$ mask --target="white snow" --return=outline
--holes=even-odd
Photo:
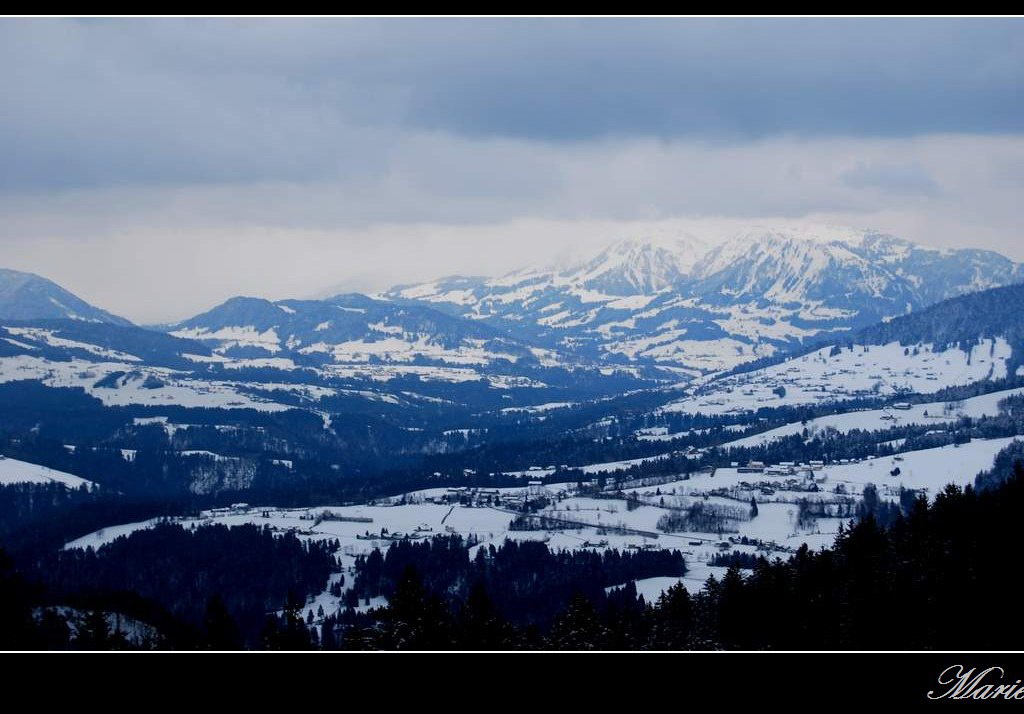
[[[958,401],[932,402],[912,405],[910,409],[895,409],[889,408],[849,412],[821,417],[803,422],[791,423],[771,430],[723,444],[721,448],[760,446],[783,437],[801,433],[806,429],[811,436],[824,430],[832,430],[841,435],[857,429],[868,431],[883,430],[897,426],[929,424],[941,425],[957,421],[961,417],[979,418],[985,416],[995,416],[999,414],[998,403],[1007,397],[1024,395],[1024,387],[990,393]]]
[[[281,341],[273,327],[260,333],[254,326],[231,326],[212,331],[204,327],[198,328],[184,328],[169,333],[175,336],[189,339],[204,340],[218,340],[221,344],[217,350],[223,350],[235,347],[254,347],[261,348],[271,353],[275,353],[281,350]]]
[[[264,411],[283,411],[293,407],[253,397],[240,391],[240,387],[296,389],[297,385],[264,385],[257,383],[241,384],[221,381],[193,379],[171,369],[105,362],[98,363],[73,360],[66,362],[52,362],[26,354],[13,357],[0,358],[0,383],[18,380],[33,379],[53,387],[79,387],[108,405],[124,406],[130,404],[197,407],[248,408]],[[94,387],[95,383],[115,371],[124,371],[130,373],[117,388]],[[142,386],[147,375],[161,379],[165,386],[149,390]]]
[[[94,485],[88,480],[43,466],[3,456],[0,460],[0,484],[6,485],[20,483],[43,483],[54,482],[63,484],[69,488],[77,488],[85,484]]]
[[[31,327],[5,327],[9,333],[41,341],[51,346],[80,349],[100,357],[130,362],[141,362],[140,358],[134,355],[104,348],[91,344],[59,337],[55,335],[53,330]]]
[[[1006,377],[1006,364],[1011,354],[1011,347],[1002,337],[976,344],[969,353],[956,348],[936,353],[931,345],[905,345],[895,342],[884,345],[854,345],[853,350],[842,348],[839,354],[831,357],[829,347],[763,369],[696,384],[691,395],[662,407],[660,411],[714,414],[749,411],[763,407],[825,403],[860,397],[896,395],[903,391],[925,394],[936,392],[946,387]],[[785,397],[773,393],[780,388],[785,389]]]

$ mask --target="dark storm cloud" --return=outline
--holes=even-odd
[[[896,137],[942,132],[1015,133],[1024,128],[1024,94],[1018,90],[1024,69],[1024,24],[1017,20],[702,20],[484,20],[480,19],[358,20],[5,20],[0,23],[0,150],[4,157],[0,190],[208,182],[384,180],[407,135],[437,133],[476,140],[511,139],[561,144],[628,138],[695,139],[731,143],[780,135]]]
[[[895,136],[933,132],[1006,132],[1024,127],[1024,96],[1018,91],[1024,63],[1020,21],[938,20],[746,20],[583,20],[564,23],[521,23],[491,37],[488,48],[474,51],[473,63],[442,73],[413,95],[419,121],[472,133],[573,140],[606,134],[756,138],[778,133]]]

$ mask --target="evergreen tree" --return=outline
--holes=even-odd
[[[577,595],[571,601],[566,611],[556,619],[548,639],[548,644],[551,649],[562,650],[588,650],[601,649],[604,643],[604,631],[593,604],[585,596]]]
[[[494,650],[507,649],[514,646],[513,629],[497,612],[482,580],[478,580],[472,586],[458,621],[458,644],[460,649],[475,650]]]
[[[397,585],[388,607],[380,615],[378,647],[382,649],[409,650],[435,650],[450,649],[453,645],[453,634],[448,611],[439,598],[428,593],[417,570],[411,564],[405,570]]]
[[[692,631],[694,611],[692,599],[682,583],[676,583],[661,594],[654,609],[655,626],[652,634],[651,648],[661,650],[677,650],[689,648]]]
[[[76,624],[77,634],[74,640],[75,648],[83,650],[113,650],[126,649],[128,644],[124,635],[120,630],[112,630],[108,621],[106,613],[98,610],[92,610],[79,617]]]
[[[263,633],[263,640],[264,648],[270,650],[307,650],[311,648],[311,642],[310,633],[302,618],[301,613],[302,601],[290,594],[285,608],[280,618],[269,615]]]
[[[205,619],[204,623],[206,632],[206,648],[214,650],[239,650],[243,648],[243,639],[236,623],[229,613],[221,597],[215,594],[207,602]]]
[[[0,547],[0,649],[32,649],[38,645],[32,613],[33,590],[15,570],[13,562],[4,550]]]

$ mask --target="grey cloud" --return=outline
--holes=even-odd
[[[0,19],[0,263],[47,275],[107,309],[144,322],[178,319],[239,292],[279,297],[312,295],[331,285],[380,287],[453,273],[498,273],[630,234],[644,222],[690,218],[836,221],[888,230],[923,243],[998,248],[1019,259],[1020,166],[1024,164],[1024,94],[1017,91],[1024,64],[1021,20],[38,20]]]
[[[842,175],[842,182],[853,188],[869,188],[900,195],[936,196],[940,190],[938,184],[919,164],[866,163],[862,162]]]
[[[651,137],[744,141],[775,136],[909,136],[936,132],[1003,133],[1024,129],[1024,95],[1017,90],[1024,68],[1024,22],[1019,20],[611,19],[551,20],[437,19],[373,20],[51,20],[11,19],[0,21],[0,148],[5,158],[0,190],[204,182],[336,180],[388,172],[394,144],[405,134],[428,132],[482,139],[507,138],[556,143]]]
[[[1001,167],[1024,162],[1024,138],[1014,137],[942,136],[908,139],[782,139],[726,145],[689,141],[605,141],[571,146],[425,135],[408,137],[395,145],[390,170],[364,180],[301,182],[241,182],[212,185],[107,187],[45,194],[0,195],[0,247],[4,266],[46,274],[107,309],[140,321],[176,320],[235,294],[301,297],[334,285],[381,287],[454,273],[493,274],[548,260],[567,248],[596,249],[604,241],[634,233],[639,222],[690,217],[772,220],[811,219],[887,230],[924,244],[987,247],[1024,260],[1019,239],[1019,183],[1007,180]],[[868,167],[918,167],[938,186],[938,192],[910,194],[851,184],[849,176]]]

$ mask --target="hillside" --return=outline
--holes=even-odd
[[[0,268],[0,319],[23,320],[50,319],[69,319],[125,325],[131,325],[130,321],[91,305],[48,279],[33,274]]]

